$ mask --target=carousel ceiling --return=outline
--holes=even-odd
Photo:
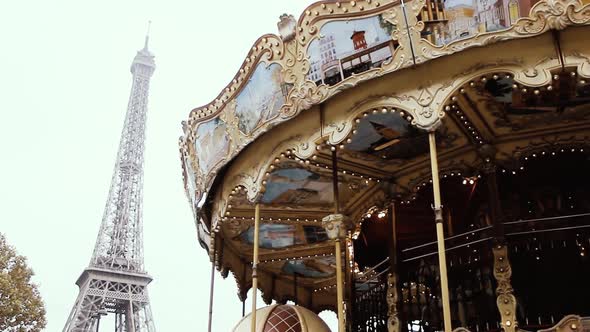
[[[447,1],[442,21],[424,9],[424,0],[408,1],[405,14],[397,2],[356,1],[314,3],[297,21],[284,16],[279,24],[280,36],[265,35],[256,42],[235,78],[212,103],[193,110],[184,126],[185,134],[180,140],[185,187],[198,224],[203,225],[202,241],[223,271],[232,271],[240,286],[240,297],[244,297],[250,282],[253,235],[253,202],[261,203],[260,270],[265,299],[291,299],[297,294],[299,300],[311,302],[316,310],[333,305],[334,264],[333,249],[320,220],[334,210],[332,155],[337,155],[340,210],[356,223],[356,235],[369,211],[377,211],[392,198],[410,205],[430,184],[428,131],[435,131],[442,177],[457,177],[460,182],[477,177],[491,159],[502,169],[518,172],[521,160],[544,146],[583,146],[588,139],[590,124],[590,50],[584,37],[590,17],[590,8],[577,1],[541,1],[531,8],[530,2],[518,1],[520,12],[510,11],[510,20],[499,19],[484,26],[476,26],[477,7],[463,26],[455,24],[465,4]],[[544,33],[553,28],[560,28],[560,34]],[[406,13],[409,26],[401,19]]]

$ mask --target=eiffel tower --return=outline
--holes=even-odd
[[[79,287],[79,294],[62,332],[94,332],[99,330],[101,316],[115,314],[115,332],[155,332],[146,286],[153,280],[144,270],[142,227],[143,175],[145,129],[149,82],[155,68],[154,56],[148,50],[149,33],[145,40],[144,48],[137,52],[131,66],[133,82],[113,176],[100,229],[89,266],[84,270],[76,282]]]

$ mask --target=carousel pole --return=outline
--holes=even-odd
[[[333,196],[334,204],[334,213],[337,214],[340,212],[339,196],[338,177],[338,173],[337,156],[336,147],[332,147],[332,172],[333,188],[333,192],[334,198]]]
[[[342,274],[341,251],[341,246],[340,241],[338,238],[335,242],[335,249],[336,267],[337,297],[338,319],[338,332],[344,332],[345,330],[344,318],[343,295]]]
[[[396,204],[395,200],[390,203],[388,210],[389,217],[388,222],[390,225],[391,230],[390,237],[390,272],[388,275],[388,294],[387,301],[389,309],[388,324],[389,331],[396,332],[400,332],[401,328],[399,316],[399,281],[398,256],[397,233],[397,225],[395,204]]]
[[[339,235],[335,240],[336,277],[337,299],[338,321],[338,332],[345,332],[344,312],[343,279],[342,273],[341,250],[341,240]],[[338,183],[338,175],[337,156],[336,147],[332,147],[332,168],[334,203],[334,214],[338,215],[340,211]]]
[[[209,310],[208,332],[211,332],[212,324],[213,303],[214,291],[214,284],[215,278],[214,280],[215,274],[215,259],[213,259],[212,264],[211,270],[210,289]]]
[[[436,145],[435,130],[429,132],[429,140],[430,154],[432,173],[432,179],[434,199],[434,204],[433,208],[435,213],[436,228],[438,248],[439,266],[440,272],[441,290],[443,309],[444,332],[451,332],[452,328],[451,323],[451,319],[448,282],[445,249],[442,209],[440,193],[439,174],[437,155]]]
[[[255,217],[254,240],[254,248],[252,270],[252,303],[251,326],[251,332],[256,332],[256,311],[257,307],[256,303],[257,297],[257,287],[258,283],[257,276],[258,252],[259,242],[259,231],[260,211],[260,207],[259,203],[256,203],[255,208]]]

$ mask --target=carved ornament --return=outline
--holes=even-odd
[[[493,247],[494,265],[494,276],[497,282],[497,287],[496,291],[497,297],[497,306],[500,313],[501,319],[500,323],[505,332],[515,332],[518,326],[516,319],[516,301],[510,279],[512,273],[510,264],[508,258],[508,250],[506,245],[502,244],[499,244]]]

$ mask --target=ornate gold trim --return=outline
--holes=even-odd
[[[497,287],[496,291],[497,297],[497,306],[500,313],[501,319],[500,323],[505,332],[515,332],[518,326],[518,323],[516,319],[516,299],[513,293],[513,289],[510,280],[512,272],[508,257],[508,250],[506,244],[498,244],[493,247],[494,265],[494,276],[497,281]]]
[[[581,317],[577,315],[568,315],[563,318],[556,324],[550,328],[538,330],[538,332],[579,332],[584,330],[583,322]]]

